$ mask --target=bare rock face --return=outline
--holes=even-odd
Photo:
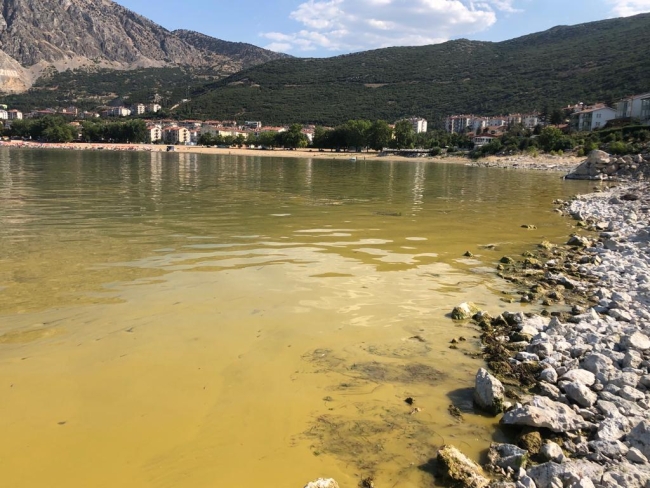
[[[30,83],[30,77],[20,64],[3,51],[0,51],[0,86],[5,93],[19,93],[25,91],[28,87]]]
[[[227,53],[235,50],[229,43],[205,36],[206,40],[220,41],[212,44],[206,41],[203,46],[196,46],[149,20],[109,0],[0,0],[0,47],[8,57],[23,67],[32,69],[37,75],[48,66],[53,66],[59,70],[87,67],[100,67],[120,69],[173,66],[212,67],[218,66],[224,74],[232,74],[242,69],[245,63],[258,64],[282,55],[251,46],[247,47],[247,55],[242,57],[241,52],[237,59]],[[31,79],[15,67],[3,68],[7,73],[0,80],[0,91],[7,91],[21,85],[13,80],[19,79],[27,86],[31,84]],[[12,64],[9,60],[0,59],[0,64]]]

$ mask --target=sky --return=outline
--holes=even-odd
[[[152,20],[170,30],[183,28],[193,30],[228,41],[244,42],[301,57],[325,57],[391,46],[412,46],[438,43],[461,38],[484,41],[501,41],[544,30],[559,25],[572,25],[611,18],[650,12],[650,0],[248,0],[242,3],[229,0],[184,0],[180,3],[176,0],[115,0],[120,4]]]

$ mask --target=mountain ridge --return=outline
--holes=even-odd
[[[213,49],[198,47],[152,21],[110,0],[0,0],[0,70],[12,72],[14,76],[0,77],[0,91],[9,92],[20,91],[20,87],[29,87],[48,68],[52,66],[60,72],[68,69],[91,68],[127,69],[179,66],[212,69],[219,75],[228,75],[261,62],[283,56],[261,48],[249,47],[246,54],[238,55],[237,59]],[[228,42],[215,39],[212,45],[227,49]],[[205,36],[204,45],[210,45],[211,37]],[[22,70],[18,69],[12,60],[21,66]]]

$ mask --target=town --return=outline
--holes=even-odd
[[[518,113],[499,116],[483,116],[468,114],[448,116],[431,128],[426,120],[420,117],[409,117],[390,124],[384,121],[352,120],[334,128],[310,125],[266,126],[260,121],[212,120],[175,120],[171,118],[157,118],[162,107],[157,103],[113,107],[97,112],[80,111],[75,107],[37,110],[27,114],[0,104],[0,119],[4,124],[4,137],[46,142],[72,142],[135,143],[229,147],[233,146],[271,149],[278,147],[292,149],[309,147],[334,150],[421,150],[432,155],[462,150],[471,151],[473,156],[540,149],[547,152],[572,150],[578,145],[589,151],[606,142],[612,152],[624,153],[636,150],[633,143],[643,143],[650,139],[646,126],[650,125],[650,92],[625,98],[609,106],[604,103],[589,105],[582,103],[540,113]]]

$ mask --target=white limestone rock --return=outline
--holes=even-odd
[[[529,405],[520,405],[504,414],[500,422],[506,425],[520,425],[541,428],[547,428],[555,432],[569,432],[578,430],[589,427],[591,425],[575,412],[568,406],[545,397],[538,396],[534,396]]]
[[[316,480],[308,483],[304,488],[339,488],[338,483],[333,479],[326,479],[320,478]]]
[[[551,441],[547,441],[542,447],[540,451],[541,456],[548,461],[551,461],[560,464],[564,461],[566,457],[560,446],[556,443]]]
[[[586,386],[592,386],[596,381],[595,375],[591,372],[583,369],[574,369],[567,372],[560,377],[560,381],[561,380],[572,382],[577,382],[582,384]]]
[[[486,369],[482,368],[477,371],[475,380],[474,401],[479,408],[495,415],[503,411],[504,407],[504,401],[505,389],[500,381],[489,373]]]
[[[551,367],[549,367],[542,370],[542,371],[539,375],[539,380],[547,382],[553,384],[557,383],[558,377],[558,375],[555,369]]]
[[[564,390],[568,398],[572,400],[579,405],[583,407],[588,408],[594,405],[598,399],[597,394],[589,389],[588,387],[581,383],[577,382],[572,382],[564,385]]]
[[[632,349],[640,351],[645,351],[650,349],[650,338],[641,332],[637,331],[630,335],[623,336],[620,343],[623,350],[627,350]]]
[[[598,353],[593,353],[588,355],[583,359],[582,364],[582,368],[594,374],[603,373],[608,371],[612,368],[613,364],[612,360],[608,357],[602,354]]]

